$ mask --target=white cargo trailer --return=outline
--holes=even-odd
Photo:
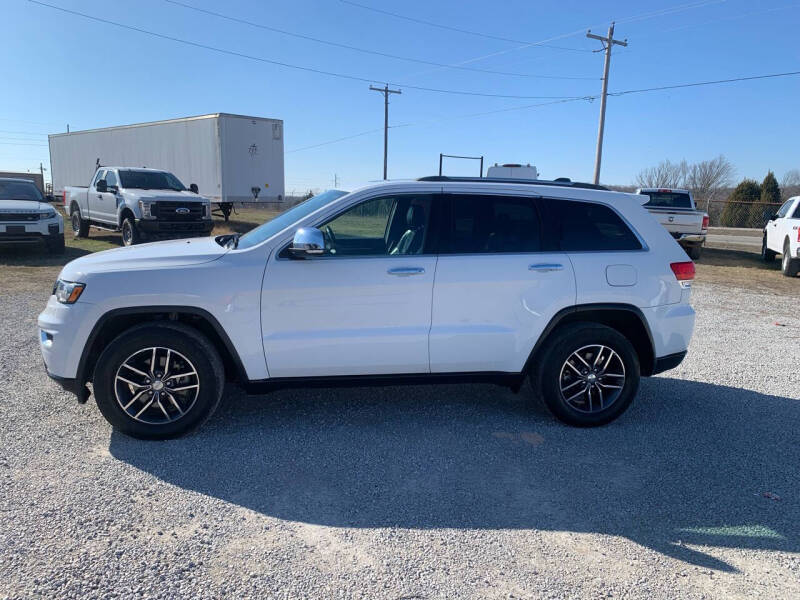
[[[219,204],[227,216],[233,202],[283,202],[284,194],[283,120],[218,113],[193,117],[49,135],[53,195],[60,195],[66,186],[86,186],[99,165],[106,165],[153,168],[173,172],[186,186],[196,183],[200,194]]]

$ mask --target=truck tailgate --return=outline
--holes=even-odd
[[[679,233],[697,234],[701,232],[704,213],[692,210],[668,209],[648,208],[648,211],[671,233]]]

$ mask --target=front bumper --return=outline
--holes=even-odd
[[[155,219],[153,220],[142,219],[137,221],[137,225],[142,232],[152,235],[170,235],[193,234],[208,235],[214,227],[213,220],[183,221],[167,221]]]
[[[23,224],[5,223],[0,226],[0,244],[13,243],[33,243],[52,239],[54,240],[63,236],[63,227],[57,222],[50,223]]]
[[[687,351],[683,351],[672,354],[656,358],[653,370],[651,375],[656,375],[665,371],[675,368],[681,364],[687,353]]]

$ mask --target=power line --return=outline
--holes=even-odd
[[[538,42],[534,43],[470,30],[463,29],[424,20],[384,10],[355,2],[351,0],[339,0],[343,3],[348,4],[366,10],[372,11],[400,19],[437,28],[456,32],[500,41],[544,47],[568,51],[579,52],[591,52],[591,50],[577,48],[557,46]]]
[[[579,98],[569,98],[545,102],[472,113],[439,119],[434,119],[426,121],[406,123],[390,126],[390,129],[427,126],[452,121],[530,109],[585,100],[590,101],[598,99],[601,95],[593,95]],[[720,84],[800,75],[800,71],[779,73],[690,83],[613,92],[608,92],[608,96],[621,96],[632,94]],[[382,129],[373,129],[356,134],[287,151],[287,153],[297,152],[333,144],[382,131]]]
[[[311,73],[367,83],[376,83],[381,80],[374,78],[368,78],[297,65],[247,54],[155,32],[134,26],[91,15],[36,0],[28,0],[29,2],[58,11],[77,16],[90,20],[107,24],[154,37],[241,58]],[[574,96],[537,96],[487,93],[459,90],[453,90],[410,85],[394,82],[388,82],[394,86],[436,93],[482,97],[518,99],[559,99],[568,98]]]
[[[237,17],[197,7],[175,0],[164,0],[165,2],[197,12],[225,20],[313,42],[354,51],[366,54],[443,68],[449,68],[480,73],[508,76],[534,78],[562,80],[594,80],[598,78],[592,77],[545,75],[511,72],[454,65],[383,52],[318,38],[269,26]]]

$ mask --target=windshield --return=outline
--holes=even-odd
[[[237,248],[247,248],[257,245],[327,204],[349,193],[339,190],[328,190],[301,203],[284,212],[267,222],[245,234],[239,240]]]
[[[38,202],[43,201],[43,197],[40,191],[34,184],[29,182],[0,180],[0,200],[21,200]]]
[[[649,195],[650,199],[644,206],[649,207],[676,208],[681,209],[693,209],[692,205],[690,195],[684,192],[665,192],[654,191],[650,192],[641,192],[645,195]]]
[[[172,174],[168,172],[125,170],[120,170],[119,173],[121,187],[131,189],[147,189],[183,191],[186,190],[185,186]]]

